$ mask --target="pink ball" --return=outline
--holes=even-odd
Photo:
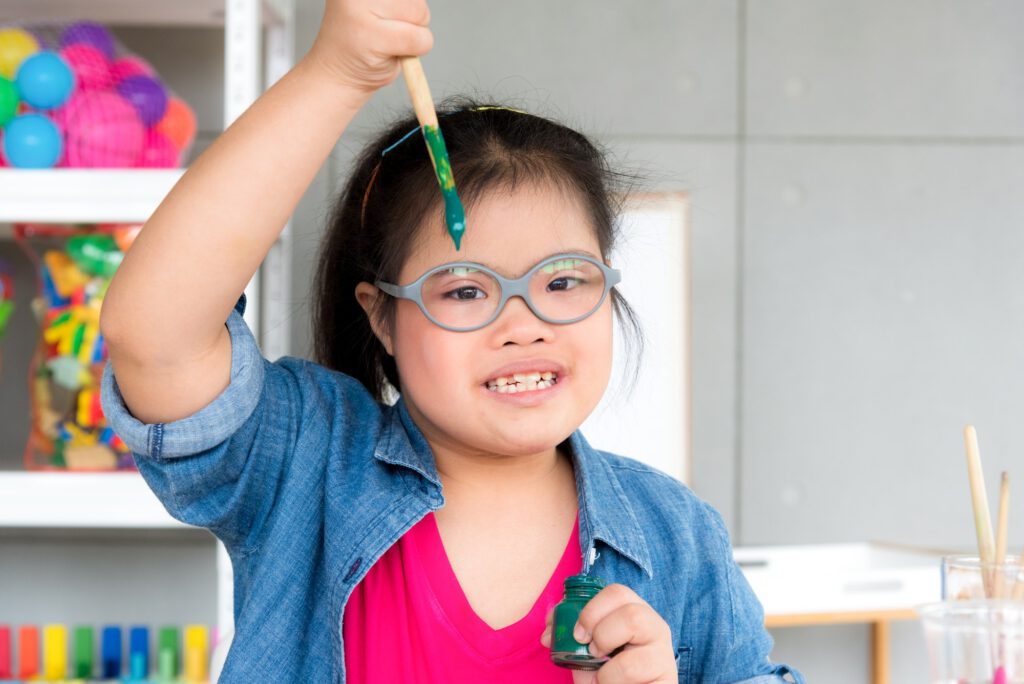
[[[74,43],[60,50],[60,54],[70,66],[76,77],[77,84],[76,89],[84,91],[109,89],[114,83],[111,71],[111,64],[102,51],[90,45],[83,43]]]
[[[171,140],[164,134],[154,129],[147,129],[142,151],[137,162],[136,166],[142,168],[176,168],[179,164],[180,152]]]
[[[71,111],[67,113],[66,134],[66,151],[68,166],[94,168],[125,168],[134,167],[142,150],[145,137],[145,129],[134,107],[116,93],[98,91],[83,94]]]
[[[82,99],[86,94],[76,89],[64,105],[48,112],[46,112],[62,134],[66,134],[69,119],[71,114],[79,107]]]
[[[133,76],[155,76],[156,73],[152,66],[142,58],[135,56],[126,56],[116,59],[111,66],[111,76],[115,85],[124,79]]]

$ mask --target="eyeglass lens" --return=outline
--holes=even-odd
[[[531,276],[528,284],[529,298],[534,308],[545,317],[555,322],[567,322],[589,314],[597,307],[604,293],[604,274],[598,266],[588,261],[575,258],[557,258],[544,263]],[[484,324],[493,316],[501,300],[501,287],[499,282],[485,272],[465,267],[454,267],[433,273],[422,285],[422,302],[432,317],[443,325],[458,328],[467,328]]]

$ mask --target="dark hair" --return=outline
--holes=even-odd
[[[333,211],[321,250],[314,288],[313,341],[316,362],[358,379],[379,402],[384,400],[388,384],[401,391],[396,365],[374,334],[369,321],[353,292],[359,282],[396,281],[418,234],[431,211],[443,215],[441,196],[427,150],[419,134],[394,145],[419,124],[411,115],[395,123],[364,149]],[[583,135],[552,120],[496,105],[462,99],[446,100],[437,110],[459,196],[468,208],[488,190],[513,189],[522,184],[540,181],[555,183],[578,196],[592,219],[602,257],[607,259],[616,240],[616,217],[633,177],[613,172],[601,151]],[[614,311],[628,333],[626,337],[637,349],[629,357],[635,377],[642,336],[637,318],[623,297],[613,288],[611,298]],[[395,305],[392,297],[382,297],[372,313],[385,329],[391,330]]]

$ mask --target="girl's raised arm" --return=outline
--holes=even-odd
[[[194,162],[145,225],[112,282],[103,304],[101,325],[120,390],[135,417],[146,423],[168,422],[192,414],[215,398],[228,384],[232,350],[225,323],[235,303],[287,221],[310,182],[347,125],[376,89],[394,80],[399,70],[396,56],[425,54],[432,45],[426,0],[327,0],[323,21],[312,49],[295,67],[263,95]]]

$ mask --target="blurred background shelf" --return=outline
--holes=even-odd
[[[2,368],[4,387],[0,401],[0,577],[0,621],[14,623],[47,620],[86,623],[136,621],[158,623],[196,622],[216,625],[222,635],[232,630],[233,593],[230,561],[222,545],[206,530],[182,524],[169,516],[138,473],[23,472],[19,468],[30,415],[22,375],[35,344],[36,330],[29,315],[34,278],[26,271],[14,287],[20,295],[14,321],[4,344]],[[108,25],[126,48],[151,62],[174,90],[202,104],[197,113],[208,143],[290,68],[294,60],[294,0],[4,0],[0,5],[0,25],[91,20]],[[12,238],[12,223],[140,223],[146,221],[182,175],[185,169],[77,169],[23,170],[0,168],[0,242]],[[290,293],[291,231],[288,224],[245,292],[249,302],[245,317],[269,358],[289,353],[288,325],[281,325]],[[18,259],[16,246],[0,243],[0,258]]]
[[[91,529],[195,529],[172,518],[165,510],[139,474],[134,472],[97,473],[30,472],[0,472],[0,527],[18,528]]]
[[[91,0],[87,3],[80,0],[6,0],[0,8],[0,20],[14,19],[61,20],[86,16],[95,21],[115,26],[125,25],[136,26],[145,25],[194,26],[199,27],[224,26],[226,13],[224,0],[176,0],[169,2],[158,0]],[[287,0],[262,0],[260,6],[264,22],[268,24],[281,24],[291,21],[291,2]]]
[[[182,169],[75,169],[29,170],[0,169],[0,224],[18,222],[62,223],[69,222],[93,223],[142,222],[148,218],[184,172]],[[5,226],[0,236],[9,237],[10,230]]]

